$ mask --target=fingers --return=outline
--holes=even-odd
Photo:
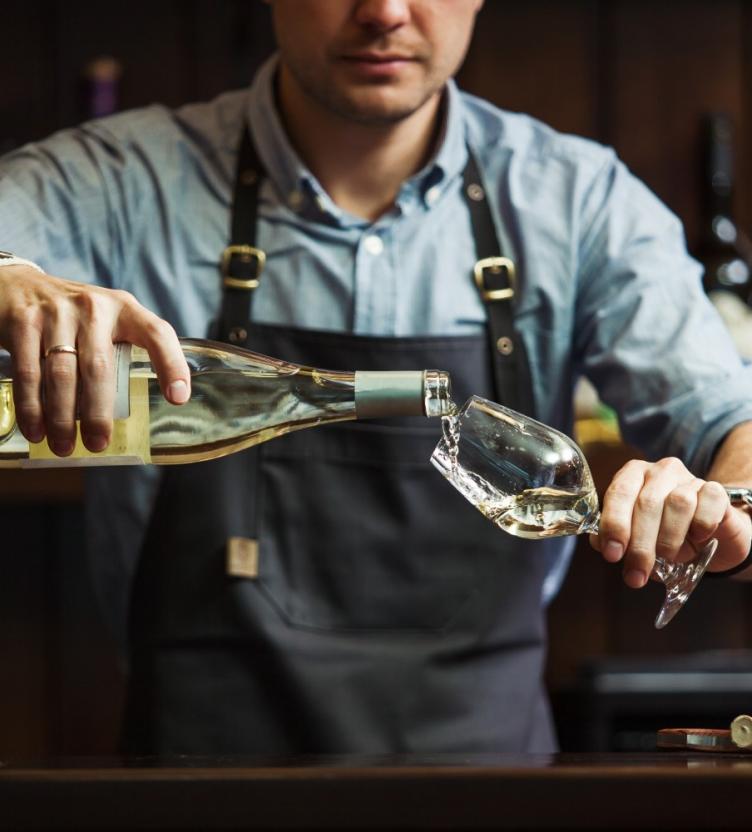
[[[43,371],[44,407],[44,424],[49,446],[56,455],[68,456],[73,450],[77,433],[76,421],[77,399],[77,362],[75,354],[55,353],[45,360]]]
[[[655,552],[656,556],[668,560],[686,561],[694,558],[696,553],[690,542],[690,532],[694,525],[695,533],[694,541],[698,543],[705,541],[711,536],[717,523],[713,523],[707,510],[703,512],[699,504],[699,493],[705,483],[697,478],[692,478],[671,488],[671,482],[666,483],[665,488],[669,489],[664,498],[663,510],[656,539]],[[707,526],[707,533],[699,531]]]
[[[672,561],[692,560],[697,554],[693,545],[699,545],[716,535],[729,509],[728,496],[720,484],[706,482],[693,476],[677,458],[667,458],[655,463],[636,461],[629,463],[617,473],[604,496],[597,546],[607,561],[614,562],[623,561],[624,581],[629,586],[637,589],[646,583],[652,571],[656,557]]]
[[[67,310],[56,310],[55,314],[45,324],[42,341],[43,359],[42,374],[44,414],[44,424],[49,446],[56,455],[67,456],[73,451],[77,434],[78,364],[75,348],[77,335],[77,323],[71,316],[59,313]]]
[[[688,539],[697,545],[702,544],[711,538],[717,536],[720,527],[726,517],[731,515],[731,504],[726,490],[718,482],[697,480],[699,487],[697,491],[697,503],[687,534]]]
[[[41,396],[42,382],[42,368],[40,360],[40,340],[38,332],[30,336],[20,340],[12,351],[13,393],[17,424],[20,431],[30,442],[40,442],[45,435],[44,415]]]
[[[148,352],[153,366],[157,374],[164,397],[173,404],[184,404],[190,397],[190,372],[177,336],[172,326],[140,305],[126,293],[117,293],[124,295],[122,307],[117,326],[117,340],[123,340],[145,348]]]
[[[648,468],[647,464],[638,460],[633,460],[625,465],[614,477],[604,495],[599,526],[599,549],[608,563],[617,563],[623,558],[629,547],[632,536],[632,519],[637,501],[645,482],[645,474]],[[628,584],[642,586],[644,582],[639,576],[627,575],[626,568],[624,576]],[[646,566],[640,568],[639,560],[636,566],[633,552],[629,567],[644,573]]]
[[[108,446],[112,434],[114,398],[115,393],[114,376],[113,346],[110,334],[96,327],[80,333],[78,361],[80,380],[80,391],[79,409],[81,437],[86,448],[93,452],[100,452]]]

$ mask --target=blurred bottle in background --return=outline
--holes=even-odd
[[[695,254],[705,267],[704,287],[726,324],[740,353],[745,359],[752,360],[752,242],[736,221],[734,209],[735,165],[734,128],[731,118],[722,112],[705,116],[702,125],[702,235]]]
[[[82,74],[81,107],[81,115],[84,120],[98,118],[112,114],[119,109],[119,87],[123,72],[121,63],[115,57],[103,55],[92,60],[86,65]]]

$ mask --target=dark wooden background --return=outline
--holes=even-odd
[[[752,4],[731,0],[486,0],[472,48],[460,77],[463,87],[509,109],[526,111],[561,129],[612,144],[629,166],[685,220],[690,248],[698,246],[702,221],[700,125],[704,114],[728,112],[736,128],[737,169],[736,216],[742,228],[750,229],[750,114],[752,102]],[[83,561],[79,477],[75,474],[3,473],[0,477],[0,663],[0,757],[106,753],[115,747],[123,677],[115,649],[98,619]],[[125,70],[120,87],[121,109],[156,101],[175,105],[246,84],[254,68],[273,49],[266,7],[258,0],[109,0],[3,0],[3,46],[0,50],[0,148],[7,149],[76,122],[87,115],[80,81],[86,64],[102,54],[116,57]],[[605,566],[583,541],[564,589],[551,610],[551,654],[547,678],[555,697],[572,686],[582,663],[593,657],[690,655],[693,651],[746,649],[752,633],[748,587],[728,582],[706,581],[676,621],[659,634],[651,626],[662,593],[658,586],[634,593],[622,585],[617,568]],[[620,449],[606,449],[593,461],[604,477],[621,461]],[[14,248],[0,230],[0,248]]]

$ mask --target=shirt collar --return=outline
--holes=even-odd
[[[278,63],[278,56],[274,55],[264,63],[257,73],[251,87],[249,100],[248,123],[254,145],[272,183],[283,201],[295,211],[300,210],[306,187],[305,183],[313,177],[293,148],[280,119],[275,100],[274,81]]]
[[[446,191],[454,180],[463,170],[467,160],[467,149],[461,96],[454,80],[450,79],[445,86],[442,111],[442,123],[435,154],[422,169],[405,182],[396,202],[400,205],[403,199],[418,198],[426,208],[432,207]]]
[[[292,147],[277,110],[274,91],[275,77],[279,61],[278,55],[274,55],[263,64],[256,75],[250,89],[248,116],[249,128],[258,153],[281,200],[295,212],[310,214],[312,218],[322,219],[322,213],[331,221],[344,225],[369,224],[360,218],[354,218],[337,207]],[[442,126],[436,153],[421,170],[405,182],[397,198],[397,208],[401,211],[409,210],[417,202],[428,208],[436,203],[454,178],[462,169],[467,159],[461,97],[454,81],[450,79],[445,88]]]

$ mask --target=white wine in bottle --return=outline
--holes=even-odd
[[[45,441],[31,445],[16,426],[9,355],[0,353],[0,468],[134,464],[171,464],[197,462],[226,455],[293,431],[335,421],[417,415],[442,416],[452,411],[449,374],[439,370],[335,372],[293,364],[235,347],[202,340],[180,339],[191,373],[192,394],[189,402],[176,407],[163,398],[155,372],[144,349],[121,344],[116,345],[116,409],[113,435],[108,449],[100,453],[88,452],[78,438],[73,454],[64,458],[54,456]]]

